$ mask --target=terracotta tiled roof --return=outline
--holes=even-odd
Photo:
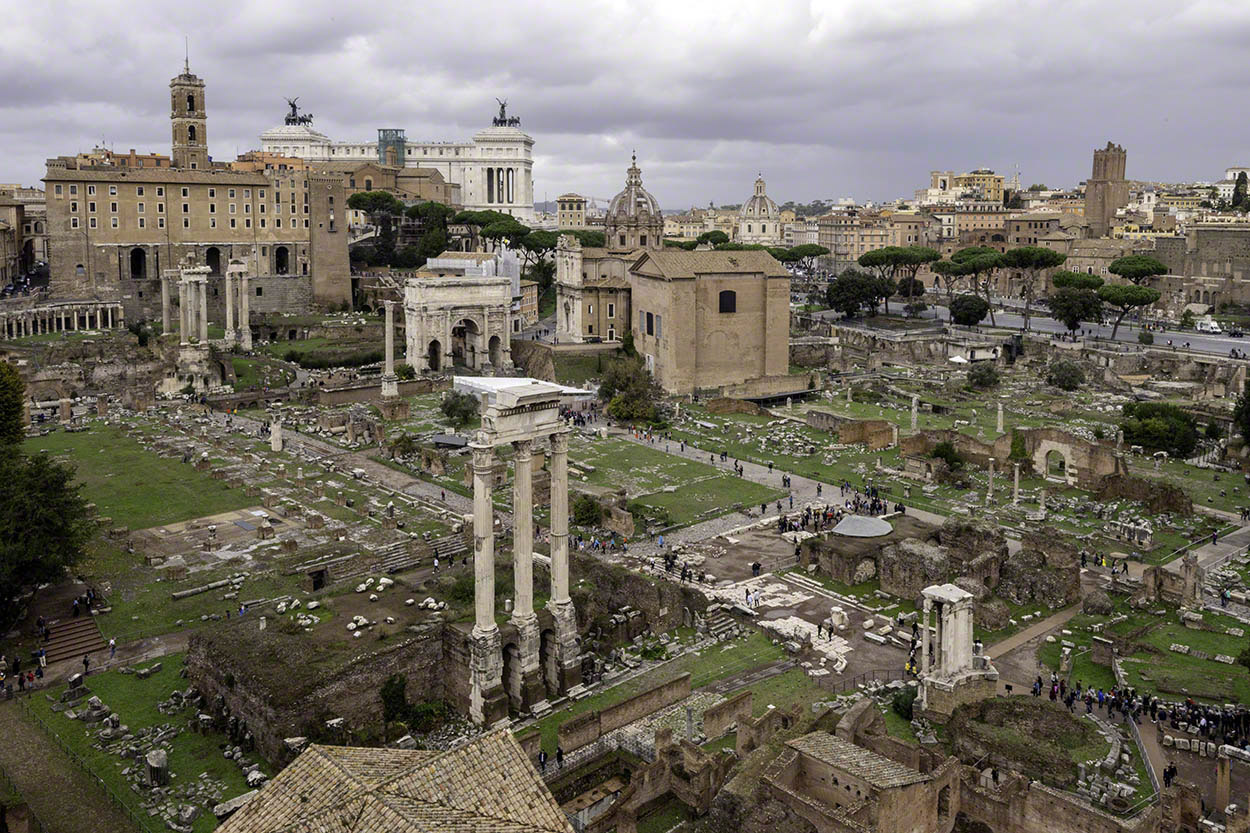
[[[498,730],[454,751],[440,752],[312,746],[264,787],[260,794],[218,828],[219,833],[489,833],[572,833],[567,819],[511,734]]]
[[[787,742],[789,746],[800,752],[863,780],[878,788],[893,788],[929,780],[930,776],[910,768],[872,751],[825,732],[815,732]]]

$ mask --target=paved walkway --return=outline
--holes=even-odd
[[[0,735],[4,740],[4,753],[0,760],[4,771],[42,824],[46,833],[77,833],[99,830],[115,833],[137,833],[138,829],[113,803],[96,780],[82,769],[37,726],[32,724],[15,702],[0,703]]]
[[[991,659],[995,659],[1008,653],[1036,638],[1042,637],[1051,632],[1060,628],[1081,611],[1079,603],[1062,610],[1043,620],[1037,622],[994,644],[987,646],[985,652]]]

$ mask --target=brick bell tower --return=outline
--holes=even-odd
[[[172,164],[174,168],[195,169],[208,169],[210,165],[207,149],[205,100],[204,95],[205,86],[203,81],[190,72],[188,61],[182,73],[171,80]]]

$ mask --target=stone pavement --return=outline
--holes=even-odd
[[[4,738],[3,770],[43,825],[45,833],[80,833],[99,830],[114,833],[137,833],[138,827],[115,806],[98,782],[80,767],[36,725],[27,718],[16,702],[0,703],[0,737]]]
[[[1027,643],[1060,628],[1081,611],[1079,603],[1062,610],[1041,621],[1035,623],[996,643],[986,646],[985,652],[991,659],[995,659],[1006,654]]]

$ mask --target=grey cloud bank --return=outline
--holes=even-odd
[[[1250,43],[1250,4],[1242,2],[961,2],[946,3],[548,3],[381,3],[352,7],[337,3],[162,3],[14,5],[6,19],[17,21],[0,47],[0,181],[31,183],[41,178],[46,156],[84,151],[104,140],[116,149],[168,152],[167,80],[180,69],[184,35],[189,36],[192,69],[207,82],[210,151],[219,160],[258,146],[258,133],[282,120],[285,96],[299,95],[321,131],[342,140],[371,138],[378,127],[404,127],[412,139],[464,139],[488,122],[502,96],[536,140],[535,199],[572,190],[605,198],[620,189],[630,149],[637,148],[647,186],[666,208],[744,200],[760,170],[776,200],[840,197],[885,200],[925,185],[929,169],[989,166],[1010,175],[1018,164],[1023,181],[1069,186],[1087,176],[1091,149],[1111,139],[1128,148],[1130,178],[1173,180],[1216,178],[1228,164],[1250,164],[1250,138],[1241,115],[1250,87],[1243,44]]]

